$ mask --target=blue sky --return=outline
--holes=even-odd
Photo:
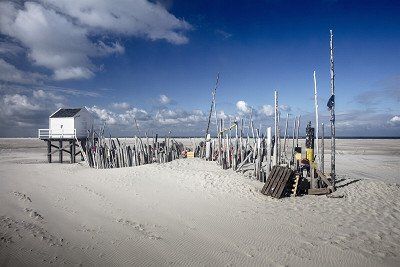
[[[299,1],[268,0],[250,1],[113,1],[68,1],[43,0],[32,2],[0,2],[0,98],[0,136],[34,136],[37,128],[46,128],[48,115],[60,106],[87,106],[97,118],[98,124],[105,122],[112,135],[128,136],[134,134],[133,119],[137,119],[144,132],[164,134],[171,130],[173,135],[184,136],[203,135],[216,74],[220,71],[220,84],[217,91],[217,108],[220,118],[235,120],[240,117],[248,118],[251,106],[257,124],[263,129],[272,125],[271,106],[273,102],[273,91],[278,89],[282,117],[302,115],[304,126],[307,120],[313,120],[313,70],[317,73],[321,122],[329,123],[326,101],[329,97],[329,29],[334,30],[336,83],[337,131],[338,136],[400,136],[400,15],[400,1],[345,1],[341,0]]]

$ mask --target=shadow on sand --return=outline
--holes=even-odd
[[[341,188],[349,185],[360,181],[362,179],[353,179],[355,180],[351,180],[343,184],[337,185],[336,184],[336,188]],[[349,179],[342,179],[336,182],[337,183],[342,182],[347,180]]]

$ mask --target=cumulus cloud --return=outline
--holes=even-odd
[[[270,116],[274,115],[274,107],[270,105],[263,105],[260,110],[260,113],[266,116]]]
[[[400,126],[400,117],[399,115],[395,115],[397,116],[393,116],[389,121],[389,125],[390,124],[394,126]]]
[[[134,108],[130,108],[122,113],[117,113],[104,108],[101,108],[97,106],[92,106],[87,109],[98,119],[102,122],[104,122],[108,125],[133,125],[135,119],[138,121],[147,121],[151,119],[151,117],[148,112],[142,109]]]
[[[65,101],[64,97],[53,93],[42,90],[36,90],[26,94],[22,93],[6,94],[0,96],[0,126],[0,136],[34,136],[36,133],[38,128],[48,128],[48,116],[57,109],[62,106]]]
[[[98,106],[92,106],[94,107],[89,107],[88,110],[97,117],[97,118],[106,123],[109,125],[113,125],[117,123],[116,117],[115,113],[105,109],[97,107]]]
[[[252,109],[251,108],[245,101],[241,100],[236,103],[236,107],[239,112],[244,114],[248,114],[251,113]]]
[[[173,44],[185,44],[188,40],[184,33],[191,28],[189,24],[177,18],[171,14],[162,6],[145,0],[127,1],[129,0],[111,1],[104,0],[100,1],[89,0],[75,1],[62,1],[43,0],[36,2],[26,2],[20,5],[10,2],[0,2],[0,32],[18,41],[26,48],[29,59],[36,65],[44,67],[52,71],[54,80],[87,79],[92,77],[97,69],[92,62],[92,57],[104,56],[110,54],[120,54],[124,52],[124,47],[118,42],[106,42],[104,37],[112,38],[119,35],[142,37],[152,40],[164,39]]]
[[[220,119],[226,120],[228,117],[227,113],[226,115],[225,112],[223,110],[219,110],[221,111],[217,112],[217,118]]]

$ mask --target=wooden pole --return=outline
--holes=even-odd
[[[299,147],[299,141],[298,143],[299,137],[299,132],[301,119],[301,115],[299,115],[297,121],[296,137],[296,147]]]
[[[295,146],[295,136],[297,120],[297,119],[296,115],[293,122],[293,127],[292,142],[291,159],[292,164],[294,165],[295,159],[294,160]]]
[[[273,152],[274,158],[273,165],[277,165],[279,161],[278,158],[278,141],[279,139],[278,134],[279,136],[278,129],[278,93],[275,89],[274,94],[274,111],[275,133],[274,150],[274,154]]]
[[[319,145],[319,123],[318,108],[317,89],[316,74],[315,69],[313,74],[314,82],[314,95],[315,113],[315,142],[316,147],[315,156],[317,165],[317,169],[320,169],[319,164],[320,166],[320,162]]]
[[[268,177],[271,169],[271,149],[272,133],[271,134],[272,130],[271,127],[268,127],[267,130],[267,151],[266,162],[267,160],[266,169],[266,178]],[[264,182],[266,182],[265,179]]]
[[[288,112],[287,114],[285,128],[284,137],[283,152],[283,154],[285,158],[286,161],[287,157],[287,153],[286,149],[287,141],[286,143],[287,139],[288,125],[288,123],[290,114]]]
[[[205,142],[207,138],[207,136],[209,133],[209,131],[211,119],[213,109],[215,106],[215,98],[216,92],[219,82],[219,73],[218,73],[216,78],[216,82],[212,92],[212,100],[211,104],[210,109],[208,120],[208,122],[205,135]]]
[[[59,162],[62,163],[63,161],[63,153],[62,149],[63,145],[62,146],[63,141],[61,140],[59,140]]]
[[[324,137],[325,139],[324,130],[324,123],[322,123],[321,126],[322,133],[321,140],[321,167],[320,169],[323,174],[324,172]]]
[[[51,145],[51,140],[47,140],[47,155],[48,163],[51,163],[52,161]]]
[[[336,177],[335,164],[335,152],[336,148],[335,143],[335,80],[334,67],[333,46],[333,33],[331,29],[330,32],[330,81],[331,97],[333,100],[333,102],[330,109],[331,115],[331,120],[330,118],[331,124],[331,177],[332,181],[333,189],[335,188],[335,181]]]

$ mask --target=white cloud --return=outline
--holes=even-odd
[[[55,70],[54,75],[54,79],[57,80],[80,79],[86,79],[91,78],[95,74],[87,68],[83,67],[69,67],[67,68],[63,68]]]
[[[389,123],[394,126],[400,126],[400,116],[396,116],[398,115],[394,116],[389,120]]]
[[[50,92],[42,90],[37,90],[33,91],[33,97],[40,100],[47,100],[51,101],[56,102],[64,101],[65,99],[62,95],[58,95],[52,92]]]
[[[134,120],[141,121],[147,121],[151,119],[151,116],[145,110],[136,108],[131,108],[127,110],[123,113],[119,113],[113,112],[109,110],[95,106],[94,106],[87,109],[95,115],[96,115],[98,119],[105,123],[109,125],[129,125],[133,126]]]
[[[25,111],[25,112],[38,110],[42,108],[37,104],[32,102],[26,95],[15,94],[13,95],[5,95],[3,99],[4,106],[6,111],[6,114],[9,115],[13,113],[15,111],[21,112]]]
[[[116,116],[114,113],[105,109],[100,108],[96,106],[92,106],[94,107],[89,107],[88,110],[98,117],[100,120],[108,124],[109,125],[113,125],[117,123]]]
[[[160,95],[159,98],[159,102],[164,105],[166,105],[171,103],[171,99],[165,95]]]
[[[44,79],[45,79],[45,76],[37,73],[28,72],[17,69],[14,65],[10,64],[4,60],[0,58],[0,81],[4,81],[9,82],[27,84],[34,84],[39,82]]]
[[[220,110],[217,114],[217,118],[220,119],[226,120],[228,117],[223,110]]]
[[[176,124],[187,125],[193,123],[197,123],[206,121],[206,117],[203,111],[199,110],[188,111],[180,110],[175,110],[163,109],[158,111],[157,112],[154,118],[155,122],[162,125],[172,125]]]
[[[145,37],[151,40],[156,40],[163,39],[174,44],[183,44],[189,42],[183,32],[191,29],[190,24],[177,18],[166,10],[162,5],[145,0],[137,0],[133,1],[127,0],[111,1],[105,0],[101,1],[97,0],[42,0],[42,2],[49,4],[54,7],[59,11],[78,20],[80,24],[91,29],[93,31],[97,30],[111,32],[131,36]]]
[[[274,115],[274,107],[270,105],[263,105],[261,108],[260,113],[264,114],[266,116],[270,116]]]
[[[27,94],[16,93],[14,94],[6,94],[0,97],[0,126],[0,135],[5,135],[14,136],[19,135],[23,136],[35,134],[38,128],[48,128],[48,116],[59,107],[64,106],[64,100],[63,96],[57,95],[51,92],[47,92],[42,90],[37,90]]]
[[[241,100],[236,103],[236,107],[240,113],[249,114],[252,110],[245,101]]]
[[[85,78],[89,76],[83,74],[82,68],[86,68],[90,67],[91,63],[89,59],[89,55],[94,55],[94,46],[87,37],[87,30],[81,27],[75,25],[65,17],[57,13],[53,10],[45,8],[38,3],[26,2],[23,9],[19,10],[13,5],[9,3],[1,3],[0,8],[0,14],[2,18],[0,21],[0,28],[3,33],[15,38],[19,40],[23,45],[29,49],[28,55],[35,65],[43,66],[56,72],[54,77],[59,80],[73,78]]]
[[[111,1],[105,0],[101,1],[89,0],[76,1],[50,0],[43,0],[38,2],[27,2],[18,5],[10,2],[0,2],[0,32],[17,40],[27,49],[27,54],[32,63],[46,68],[54,72],[53,78],[57,80],[80,79],[87,79],[92,77],[97,68],[92,62],[92,58],[114,53],[119,54],[124,53],[124,48],[119,42],[103,41],[121,35],[143,37],[153,40],[163,39],[175,44],[182,44],[188,41],[183,32],[191,28],[189,24],[170,14],[163,6],[144,0],[127,1],[129,0]]]

